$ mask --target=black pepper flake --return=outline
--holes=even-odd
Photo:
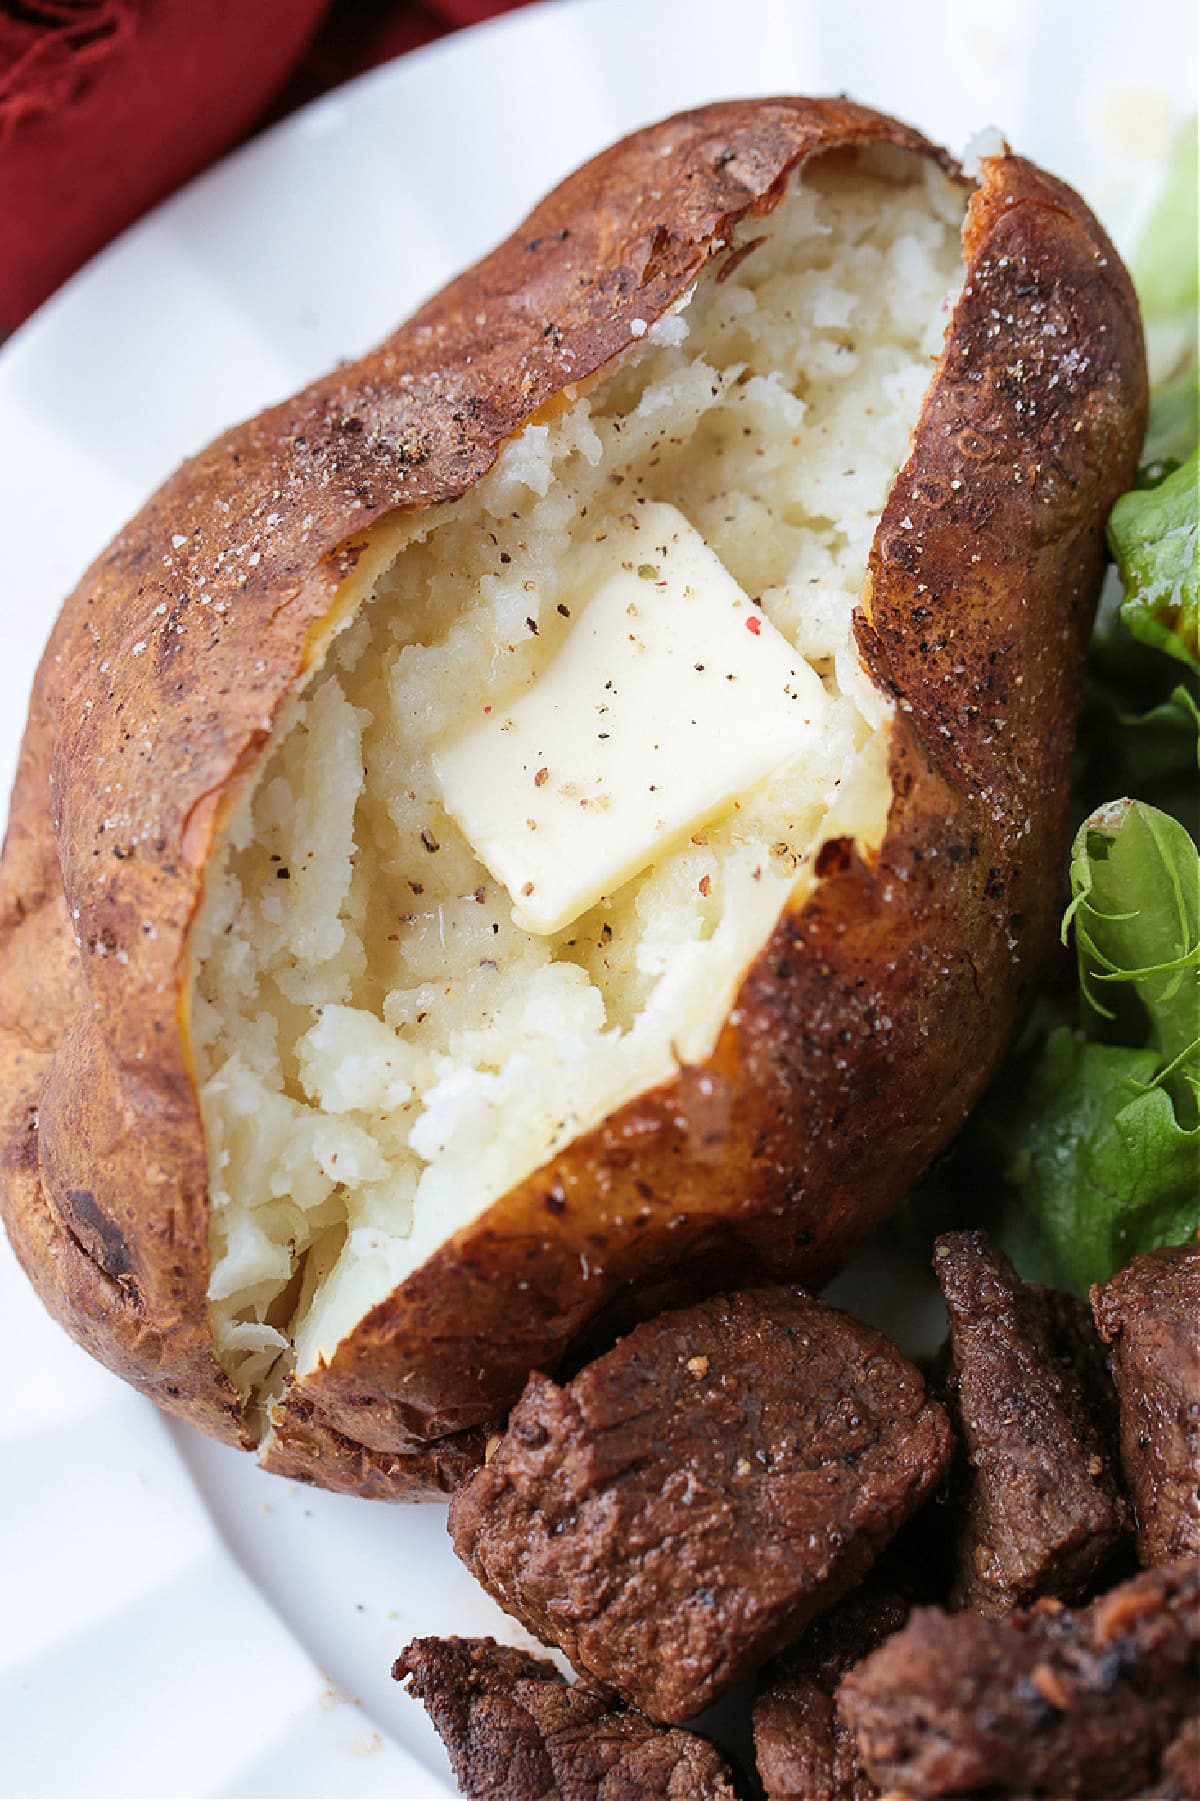
[[[502,565],[507,565],[511,564],[512,559],[510,554],[501,550],[499,560]]]
[[[532,635],[537,636],[539,631],[538,625],[531,616],[527,616],[525,620],[525,624],[528,630]]]
[[[544,243],[563,243],[570,234],[569,228],[564,227],[554,232],[528,240],[526,247],[529,252],[537,252]]]
[[[434,853],[440,849],[439,843],[431,830],[427,827],[422,827],[420,834],[420,839],[427,852]]]
[[[285,865],[281,865],[276,868],[275,873],[277,879],[286,880],[291,880],[291,873],[289,868]]]
[[[561,617],[570,618],[570,610],[565,604],[561,602],[557,604],[556,610]]]

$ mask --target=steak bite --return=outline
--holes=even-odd
[[[958,1541],[952,1604],[996,1616],[1045,1594],[1076,1598],[1132,1528],[1116,1467],[1116,1403],[1103,1352],[1085,1305],[1069,1295],[1021,1281],[1009,1261],[979,1230],[948,1233],[936,1240],[934,1266],[950,1315],[948,1403],[962,1446],[956,1480],[964,1492],[965,1514]]]
[[[393,1676],[424,1704],[447,1749],[461,1791],[473,1801],[738,1801],[729,1768],[713,1744],[691,1732],[662,1729],[611,1697],[580,1684],[571,1688],[551,1663],[487,1639],[425,1638],[412,1641],[393,1666]]]
[[[1200,1698],[1195,1703],[1197,1710],[1189,1715],[1163,1755],[1160,1774],[1154,1785],[1154,1801],[1195,1801],[1200,1791]]]
[[[582,1673],[608,1684],[657,1720],[684,1722],[797,1635],[811,1619],[862,1579],[878,1552],[935,1483],[948,1462],[952,1440],[944,1411],[927,1396],[923,1379],[882,1335],[796,1289],[782,1286],[714,1298],[644,1323],[563,1386],[533,1375],[492,1460],[459,1490],[450,1509],[450,1527],[457,1552],[498,1601],[544,1640],[558,1644]]]
[[[1137,1257],[1105,1287],[1092,1287],[1091,1298],[1097,1330],[1112,1350],[1113,1373],[1119,1398],[1121,1459],[1136,1511],[1139,1558],[1148,1567],[1184,1555],[1200,1555],[1200,1246],[1195,1242],[1162,1249]]]
[[[903,1598],[867,1585],[811,1625],[799,1641],[763,1674],[753,1706],[753,1728],[756,1763],[767,1801],[874,1801],[880,1792],[867,1775],[858,1756],[855,1737],[838,1715],[834,1698],[842,1676],[905,1624],[909,1609]]]
[[[859,1755],[879,1786],[919,1798],[984,1791],[1081,1797],[1128,1796],[1159,1779],[1167,1753],[1176,1760],[1187,1752],[1179,1731],[1196,1708],[1200,1665],[1200,1561],[1185,1560],[1140,1574],[1079,1611],[1047,1599],[1004,1620],[918,1608],[906,1626],[846,1677],[837,1696],[842,1714],[857,1735]]]

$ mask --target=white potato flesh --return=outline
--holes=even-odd
[[[435,1248],[519,1180],[636,1094],[710,1054],[740,983],[786,904],[806,887],[819,843],[837,833],[878,845],[889,809],[890,708],[861,670],[852,629],[878,516],[907,451],[961,276],[962,191],[923,158],[889,150],[814,159],[775,212],[744,233],[763,241],[720,282],[707,273],[687,300],[551,421],[526,427],[472,494],[408,527],[380,529],[369,593],[279,724],[264,764],[223,835],[193,936],[192,1036],[212,1178],[211,1307],[219,1356],[244,1395],[268,1399],[290,1370],[310,1371]],[[610,890],[555,930],[526,930],[462,824],[487,815],[444,789],[448,752],[487,708],[513,707],[569,647],[580,578],[609,530],[619,540],[671,507],[721,564],[713,583],[746,600],[820,693],[802,749],[756,775],[646,863],[606,849],[591,866],[616,871]],[[662,706],[669,730],[678,683],[665,683]]]

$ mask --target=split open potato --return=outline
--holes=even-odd
[[[825,1279],[894,1205],[962,1121],[1003,1052],[1056,926],[1071,747],[1109,504],[1131,482],[1146,409],[1141,327],[1127,272],[1079,197],[997,143],[970,178],[913,130],[845,100],[775,99],[710,106],[634,134],[571,176],[496,252],[455,281],[377,350],[227,434],[181,468],[93,565],[62,612],[36,681],[0,881],[0,1093],[4,1220],[45,1304],[88,1349],[163,1405],[292,1475],[379,1496],[447,1486],[478,1457],[484,1430],[618,1289],[708,1260],[723,1276]]]

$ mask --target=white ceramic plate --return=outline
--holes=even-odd
[[[907,7],[881,0],[565,0],[517,14],[404,59],[327,97],[227,161],[149,217],[77,277],[0,353],[0,792],[8,792],[33,665],[59,602],[96,551],[174,464],[222,427],[369,345],[455,270],[501,237],[550,183],[614,136],[685,105],[743,93],[844,91],[907,117],[955,149],[988,123],[1083,190],[1126,249],[1146,210],[1173,126],[1194,106],[1195,22],[1185,0],[1134,13],[1120,0],[1011,0],[1006,9],[956,0]],[[319,1494],[263,1476],[248,1460],[172,1425],[89,1360],[44,1319],[0,1240],[0,1366],[9,1371],[0,1422],[0,1793],[12,1796],[446,1796],[448,1764],[422,1714],[388,1679],[390,1659],[415,1631],[515,1633],[451,1556],[441,1507],[392,1508]],[[919,1284],[870,1254],[838,1290],[911,1343],[919,1336]]]

